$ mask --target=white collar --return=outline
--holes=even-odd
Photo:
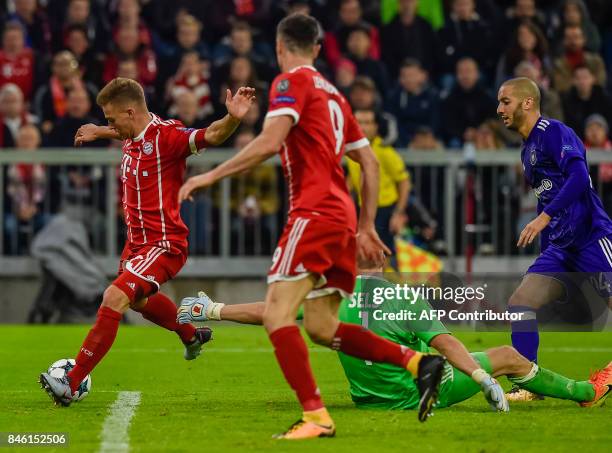
[[[134,142],[142,140],[144,137],[146,132],[151,124],[157,119],[155,115],[149,112],[149,114],[151,117],[151,119],[149,123],[148,123],[140,134],[131,140]]]
[[[287,72],[292,73],[293,73],[300,69],[305,68],[309,69],[313,71],[317,72],[317,70],[314,66],[310,65],[300,65]]]

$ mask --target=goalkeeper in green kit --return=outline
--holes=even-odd
[[[445,356],[448,362],[442,378],[437,408],[447,407],[465,400],[482,391],[492,408],[499,411],[508,411],[508,404],[501,388],[494,378],[498,376],[506,376],[513,384],[537,394],[578,402],[582,407],[600,405],[612,390],[612,361],[605,368],[593,374],[588,381],[578,381],[565,377],[529,361],[510,346],[505,345],[470,354],[463,344],[451,334],[439,320],[419,320],[422,312],[431,310],[429,303],[423,299],[412,300],[408,299],[388,298],[379,304],[373,303],[373,295],[384,294],[384,288],[395,288],[394,284],[374,275],[359,275],[352,299],[342,300],[338,318],[343,322],[358,324],[385,338],[420,352],[430,352],[432,348]],[[372,363],[339,353],[340,361],[350,384],[351,398],[359,408],[416,409],[419,403],[419,394],[415,381],[408,371],[383,363]],[[178,315],[178,323],[224,320],[250,324],[261,324],[264,307],[263,302],[230,305],[214,302],[204,293],[200,292],[198,297],[190,297],[183,299]]]

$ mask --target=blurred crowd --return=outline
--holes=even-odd
[[[381,145],[413,149],[463,148],[467,144],[486,151],[518,145],[517,136],[506,131],[496,118],[496,89],[502,81],[515,76],[531,77],[541,88],[544,115],[564,121],[582,137],[589,148],[612,149],[609,130],[612,114],[611,81],[606,72],[612,65],[612,2],[604,0],[116,0],[4,0],[0,2],[0,149],[17,148],[26,151],[49,147],[71,147],[76,129],[87,122],[104,123],[100,109],[95,104],[96,94],[105,83],[117,76],[133,78],[144,86],[150,109],[163,116],[177,118],[189,127],[203,127],[224,114],[225,89],[248,85],[257,88],[259,100],[230,145],[239,146],[260,130],[267,103],[267,89],[278,71],[274,50],[275,23],[293,11],[311,14],[320,20],[322,50],[315,66],[345,94],[355,109],[373,112]],[[19,242],[11,239],[27,226],[30,233],[44,225],[46,216],[72,197],[95,209],[97,193],[104,193],[104,179],[95,169],[70,167],[52,173],[37,165],[18,164],[5,168],[5,248],[21,254]],[[233,193],[232,210],[244,229],[277,230],[282,195],[276,188],[279,177],[275,172],[263,171],[252,175],[238,195]],[[612,184],[611,166],[602,166],[596,177],[602,184]],[[217,200],[212,199],[199,205],[203,216],[214,215]],[[265,219],[249,228],[248,218]],[[86,220],[96,223],[95,216],[88,215]],[[94,143],[102,148],[113,144]]]

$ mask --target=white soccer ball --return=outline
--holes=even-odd
[[[49,375],[56,378],[63,378],[76,364],[75,359],[60,359],[49,366],[48,371]],[[73,401],[76,402],[83,400],[88,395],[91,390],[92,379],[89,373],[82,382],[73,397]]]

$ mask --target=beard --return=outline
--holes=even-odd
[[[520,128],[524,121],[525,115],[523,111],[519,108],[517,108],[513,114],[511,123],[508,127],[508,129],[515,131],[516,131]]]

